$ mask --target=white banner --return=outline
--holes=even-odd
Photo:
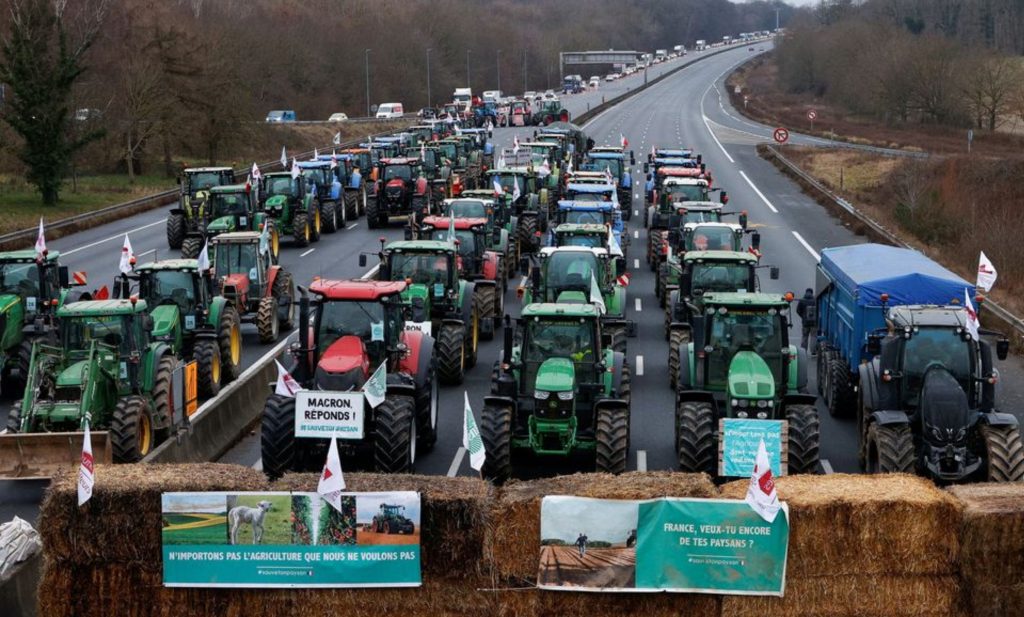
[[[335,435],[340,439],[362,439],[364,435],[364,394],[360,392],[332,392],[303,390],[295,393],[295,436],[299,438],[329,438]]]
[[[432,333],[432,324],[430,321],[422,322],[410,322],[406,321],[404,328],[405,331],[418,331],[430,336]]]

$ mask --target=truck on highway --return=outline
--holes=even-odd
[[[656,49],[654,56],[654,60],[658,63],[667,59],[668,53],[666,49]]]
[[[702,51],[706,49],[707,45],[705,40],[697,40],[695,43],[695,51]]]

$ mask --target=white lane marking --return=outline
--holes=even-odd
[[[262,471],[263,469],[262,458],[259,458],[252,466],[251,464],[251,468],[258,471]]]
[[[638,239],[639,237],[639,232],[638,230],[634,230],[634,239]]]
[[[376,275],[380,268],[380,264],[377,264],[372,268],[365,273],[359,278],[363,279],[371,279]]]
[[[314,248],[312,248],[308,250],[302,253],[301,253],[299,257],[304,257],[313,252],[317,249]]]
[[[830,474],[828,475],[835,473],[830,463],[827,459],[821,459],[821,464],[825,474]]]
[[[528,278],[525,274],[520,281],[519,283],[519,287],[525,287]]]
[[[721,143],[716,136],[710,126],[708,117],[705,115],[703,115],[703,108],[702,111],[702,118],[707,129],[710,135],[726,157],[730,163],[736,164],[734,160],[729,154]]]
[[[816,261],[820,261],[820,256],[813,248],[797,231],[793,230],[792,233],[794,236],[813,257]]]
[[[644,357],[641,355],[636,355],[636,371],[635,373],[638,377],[644,375]]]
[[[634,269],[639,269],[640,265],[639,259],[635,257],[634,262]]]
[[[156,249],[155,248],[136,255],[135,256],[137,259],[145,256],[152,253],[156,253]]]
[[[346,229],[350,230],[358,226],[360,224],[358,223],[354,223],[346,227]]]
[[[636,298],[635,301],[635,311],[638,312],[642,312],[642,302],[641,298]]]
[[[449,477],[455,477],[461,465],[466,452],[466,447],[460,446],[456,452],[452,462],[448,470],[447,475]]]
[[[62,255],[67,255],[99,245],[110,241],[123,239],[125,235],[140,231],[161,224],[165,224],[165,220],[160,220],[155,222],[129,230],[125,232],[99,240],[89,244],[66,251],[61,251]]]
[[[772,212],[777,214],[778,211],[759,189],[758,189],[745,173],[742,169],[739,173],[748,184],[768,207]]]
[[[635,216],[639,216],[639,212],[638,209],[634,209],[633,211],[633,215]]]
[[[637,471],[642,472],[647,472],[647,454],[645,450],[637,450]]]

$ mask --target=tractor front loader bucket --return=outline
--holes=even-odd
[[[48,433],[0,433],[0,479],[12,480],[33,479],[50,479],[61,468],[72,468],[80,463],[83,443],[83,432],[52,432]],[[92,449],[95,463],[106,464],[112,463],[112,445],[107,431],[91,431]]]

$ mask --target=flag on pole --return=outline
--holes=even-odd
[[[259,252],[263,254],[270,254],[270,249],[271,227],[273,223],[268,219],[263,223],[259,241]]]
[[[614,184],[614,179],[612,173],[611,174],[610,168],[606,167],[604,171],[605,178],[608,184]]]
[[[617,238],[610,225],[608,227],[608,236],[609,252],[614,255],[622,255],[622,250]]]
[[[335,145],[340,145],[341,143],[341,135],[339,130],[334,136],[331,142]]]
[[[504,194],[504,190],[501,184],[499,176],[495,175],[493,178],[493,188],[495,196],[499,197]]]
[[[538,170],[538,176],[543,177],[550,176],[551,172],[550,164],[547,158],[545,158]]]
[[[627,138],[621,133],[620,134],[620,144],[622,148],[624,148],[628,147],[629,143]]]
[[[606,308],[601,291],[595,276],[592,271],[590,293],[590,302],[599,308],[600,313],[604,314],[606,312]]]
[[[469,454],[471,468],[480,471],[485,461],[486,455],[483,442],[472,411],[468,397],[468,393],[464,392],[464,415],[463,446]]]
[[[291,174],[292,179],[298,179],[301,174],[301,172],[294,157],[293,157],[292,161]]]
[[[317,161],[319,158],[319,156],[317,148],[314,148],[314,152],[311,160],[313,161]]]
[[[332,170],[337,168],[338,166],[338,161],[337,157],[336,152],[332,152],[331,161],[330,167]]]
[[[448,238],[453,245],[456,241],[456,234],[455,213],[454,208],[450,209],[449,221]]]
[[[39,228],[35,245],[35,249],[37,257],[41,257],[45,255],[47,251],[45,240],[43,218],[40,218]]]
[[[976,286],[982,288],[986,293],[990,292],[997,278],[997,271],[992,263],[982,250],[980,253]]]
[[[294,398],[295,394],[302,389],[298,383],[280,363],[281,362],[275,360],[278,375],[275,390],[275,394],[291,398]]]
[[[630,276],[628,272],[626,272],[616,278],[617,282],[620,286],[627,287],[629,286]]]
[[[92,449],[88,414],[85,420],[84,437],[78,479],[78,505],[81,506],[91,498],[95,479],[94,474],[94,459]]]
[[[254,161],[250,174],[252,179],[258,182],[261,179],[262,175],[258,165]]]
[[[385,400],[386,396],[386,363],[381,361],[381,364],[364,384],[362,389],[365,398],[372,408],[375,408]]]
[[[317,492],[323,499],[338,511],[342,512],[342,500],[341,495],[346,487],[341,467],[336,437],[332,436],[327,458],[318,485]]]
[[[132,271],[134,253],[128,236],[126,233],[125,236],[123,246],[121,253],[119,267],[120,273],[127,274]]]
[[[513,139],[513,152],[514,154],[518,154],[519,148],[519,142],[518,135],[515,135]]]
[[[514,183],[512,197],[513,202],[518,201],[521,196],[521,193],[519,185],[518,176],[514,176]]]
[[[425,149],[425,143],[421,143],[420,152],[420,159],[421,161],[425,160],[426,156]]]
[[[499,158],[497,163],[497,167],[498,169],[502,169],[506,167],[506,163],[503,153]]]
[[[204,272],[210,269],[211,265],[209,258],[208,247],[208,242],[206,242],[203,247],[197,259],[197,267],[200,272]]]
[[[779,502],[764,440],[762,439],[759,444],[758,450],[745,501],[753,510],[767,522],[773,523],[781,507]]]
[[[283,145],[282,148],[280,162],[283,169],[287,169],[287,165],[288,161],[286,153],[286,149]]]
[[[964,305],[967,315],[966,326],[974,340],[979,340],[979,322],[976,310],[975,309],[971,300],[968,288],[965,288],[965,300]]]

